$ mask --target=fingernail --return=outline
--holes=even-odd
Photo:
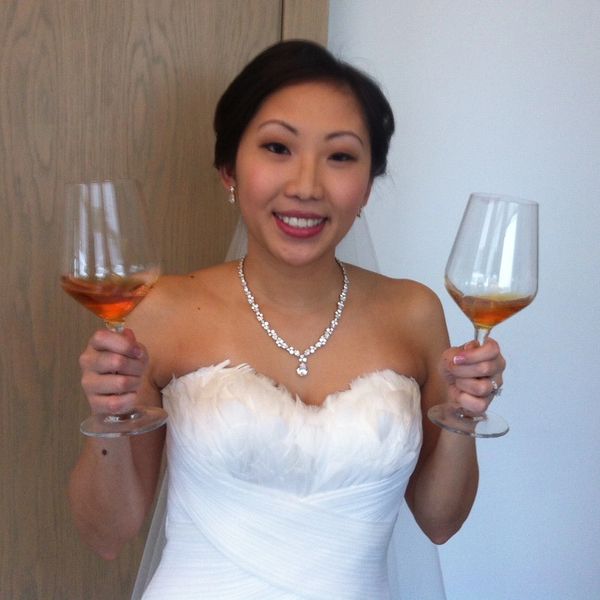
[[[465,361],[465,356],[461,354],[460,354],[453,356],[453,364],[457,365],[459,364],[463,364]]]

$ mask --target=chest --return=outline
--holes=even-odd
[[[165,343],[154,349],[158,354],[156,362],[157,383],[162,387],[174,376],[180,376],[202,367],[230,360],[232,364],[249,364],[258,372],[283,385],[295,396],[299,396],[306,404],[320,405],[330,393],[346,389],[352,380],[366,373],[387,369],[408,375],[421,384],[425,377],[424,362],[418,336],[411,325],[410,315],[394,310],[398,302],[388,294],[377,293],[353,279],[353,284],[338,323],[331,332],[334,306],[323,312],[284,310],[265,302],[261,304],[267,326],[258,320],[238,285],[232,285],[219,293],[204,294],[197,287],[171,306],[168,331],[160,332],[160,337]],[[299,366],[307,371],[306,377],[298,374]],[[227,282],[237,284],[236,278],[228,277]],[[202,289],[212,290],[213,286],[204,285]]]
[[[171,353],[170,364],[165,373],[165,383],[174,375],[182,375],[202,367],[230,360],[232,364],[249,364],[257,371],[284,386],[292,395],[300,397],[305,404],[320,405],[329,394],[346,389],[352,380],[367,373],[388,369],[408,375],[418,381],[422,379],[422,367],[418,351],[401,331],[392,331],[379,321],[366,318],[354,318],[351,311],[344,315],[337,328],[324,345],[312,352],[304,353],[319,340],[321,333],[317,327],[309,328],[298,322],[289,327],[279,327],[275,330],[287,344],[298,350],[297,355],[283,348],[265,331],[246,307],[241,307],[247,309],[235,314],[218,313],[194,326],[181,327],[176,349]],[[304,377],[298,374],[301,366],[308,372]]]

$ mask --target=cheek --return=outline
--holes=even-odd
[[[364,175],[358,175],[351,178],[340,178],[335,184],[336,194],[339,200],[349,205],[359,207],[366,201],[369,189],[369,181]]]
[[[242,202],[246,201],[255,202],[260,202],[268,197],[274,186],[273,178],[263,169],[257,168],[251,164],[246,164],[243,168],[238,171],[238,193]]]

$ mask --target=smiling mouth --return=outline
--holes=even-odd
[[[326,219],[322,217],[318,218],[309,218],[290,216],[275,213],[275,216],[281,221],[290,227],[301,229],[308,229],[316,227],[324,223]]]

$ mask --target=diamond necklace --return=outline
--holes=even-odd
[[[343,276],[343,286],[337,302],[337,306],[332,320],[316,342],[302,352],[285,342],[264,318],[259,306],[249,288],[244,275],[244,266],[245,256],[239,262],[238,269],[238,273],[246,299],[261,326],[278,347],[284,350],[298,359],[298,366],[296,371],[299,376],[303,377],[308,375],[307,358],[325,345],[337,327],[345,306],[349,284],[349,279],[345,267],[340,261],[336,259],[337,263],[341,269]]]

